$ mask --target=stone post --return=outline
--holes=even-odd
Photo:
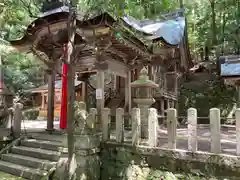
[[[157,132],[158,124],[158,114],[156,109],[154,108],[150,108],[149,111],[148,121],[149,131],[149,135],[148,140],[149,138],[148,142],[150,147],[156,147],[157,145],[158,136]]]
[[[121,143],[124,142],[124,109],[122,108],[118,108],[116,111],[116,141],[117,143]]]
[[[198,151],[197,150],[197,110],[194,108],[189,108],[187,112],[188,128],[188,150],[194,152]]]
[[[85,121],[84,123],[80,123],[85,128],[79,128],[79,132],[76,128],[75,131],[74,136],[76,141],[75,142],[75,147],[76,151],[75,154],[77,167],[76,171],[77,179],[85,179],[98,180],[100,175],[100,160],[99,156],[100,136],[101,134],[97,133],[96,118],[97,110],[93,108],[91,109],[89,113],[86,110],[86,105],[82,102],[78,108],[82,108],[82,119],[76,119],[76,121]]]
[[[8,89],[6,85],[5,87],[4,78],[4,72],[1,56],[0,54],[0,118],[2,118],[3,122],[2,126],[4,126],[6,128],[11,128],[11,120],[9,114],[9,108],[12,107],[13,103],[13,95]]]
[[[210,109],[210,125],[211,131],[210,129],[211,135],[211,152],[214,153],[220,153],[221,151],[221,142],[220,127],[221,123],[220,125],[220,110],[217,108],[214,108]]]
[[[102,111],[102,140],[105,141],[106,141],[110,139],[110,125],[109,127],[111,118],[110,115],[110,109],[108,108],[104,108]]]
[[[76,179],[87,180],[100,180],[100,158],[99,158],[101,135],[97,130],[96,123],[97,122],[96,118],[97,110],[95,109],[91,109],[90,113],[86,112],[85,108],[86,108],[85,104],[81,101],[76,107],[75,113],[75,117],[76,127],[74,132],[75,146],[75,150],[73,158],[76,165],[72,165],[75,169]],[[66,166],[67,158],[67,135],[66,133],[64,138],[62,152],[61,157],[58,163],[56,172],[55,176],[60,180],[65,180],[64,173],[65,170],[64,165]]]
[[[167,110],[167,122],[168,138],[168,148],[171,149],[176,149],[176,136],[177,120],[177,113],[176,109],[172,108],[171,108]]]
[[[21,103],[17,103],[14,108],[14,113],[13,128],[13,135],[15,138],[19,138],[21,134],[21,129],[22,115],[22,111],[23,105]]]
[[[141,138],[140,136],[141,134],[140,135],[141,129],[141,124],[140,113],[140,109],[138,108],[133,108],[132,111],[132,116],[131,114],[132,122],[132,145],[134,146],[138,146]]]
[[[235,113],[236,121],[236,138],[237,142],[236,149],[236,153],[239,157],[240,153],[240,108],[238,108]]]
[[[132,83],[131,82],[131,87],[136,89],[136,95],[134,99],[133,100],[138,106],[140,108],[141,118],[141,138],[146,139],[148,139],[148,110],[155,101],[155,100],[153,97],[153,89],[158,87],[158,84],[154,83],[153,81],[149,80],[148,72],[147,72],[146,68],[143,68],[140,73],[140,78]]]

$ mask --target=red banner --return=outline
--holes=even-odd
[[[60,124],[60,128],[62,129],[66,129],[67,127],[67,78],[68,68],[68,64],[64,63],[62,66],[62,90],[61,107]],[[67,56],[67,46],[65,46],[64,49],[64,58],[68,57]]]

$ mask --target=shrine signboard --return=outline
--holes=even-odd
[[[222,73],[220,73],[222,77],[240,77],[240,56],[227,56],[223,57],[220,57],[220,72]]]
[[[234,84],[238,81],[240,81],[240,55],[233,55],[229,56],[222,56],[219,58],[219,62],[220,76],[225,79],[225,83],[228,84]]]

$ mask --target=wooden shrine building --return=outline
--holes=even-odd
[[[43,117],[47,117],[47,113],[48,95],[48,84],[47,84],[40,86],[40,87],[28,90],[27,92],[31,93],[31,99],[33,107],[39,109],[39,116],[45,118]],[[59,118],[60,116],[61,105],[62,89],[62,81],[60,80],[56,80],[54,84],[55,84],[55,89],[54,87],[55,92],[54,103],[54,116],[55,118]],[[75,89],[76,101],[82,101],[85,97],[84,90],[82,87],[82,82],[80,81],[75,80]]]
[[[102,89],[102,99],[96,99],[96,108],[101,109],[105,106],[104,97],[108,90],[104,81],[104,72],[110,72],[113,74],[111,90],[116,90],[125,101],[124,106],[128,113],[132,107],[132,90],[130,86],[131,82],[137,79],[140,71],[144,66],[148,67],[148,71],[151,79],[158,83],[160,86],[155,96],[156,101],[155,105],[159,110],[159,114],[169,107],[177,106],[177,79],[179,74],[186,71],[190,68],[191,64],[187,41],[186,20],[177,13],[170,15],[166,15],[167,20],[161,21],[140,21],[127,16],[115,19],[109,13],[104,13],[89,17],[86,20],[79,16],[77,18],[77,25],[75,41],[75,71],[78,72],[78,80],[81,80],[86,86],[86,94],[90,93],[87,87],[89,84],[89,79],[92,75],[97,73],[96,89]],[[62,60],[63,47],[68,41],[68,33],[67,24],[69,12],[69,8],[65,6],[62,7],[49,10],[29,25],[24,36],[20,40],[12,41],[12,45],[21,51],[25,51],[30,50],[43,61],[48,65],[49,69],[47,70],[49,83],[48,88],[48,121],[53,122],[52,106],[54,105],[54,81],[55,73],[60,70],[54,67]]]

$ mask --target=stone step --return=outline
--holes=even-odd
[[[34,133],[36,134],[32,134],[31,136],[33,139],[49,141],[57,142],[61,143],[64,139],[65,136],[63,134],[59,133],[54,134],[38,133]]]
[[[10,154],[3,154],[2,156],[2,160],[5,161],[13,163],[13,164],[17,164],[21,165],[38,169],[44,170],[48,170],[55,166],[57,162],[53,162],[46,160],[36,158],[25,156],[20,155],[16,154],[8,153]]]
[[[37,158],[43,159],[51,161],[56,161],[56,162],[58,161],[60,156],[60,152],[48,150],[46,150],[38,148],[34,148],[22,146],[14,146],[13,148],[12,146],[12,151],[10,151],[14,154],[16,154],[26,156]]]
[[[62,143],[54,141],[43,140],[29,139],[25,139],[27,140],[22,140],[21,142],[21,146],[25,146],[30,147],[43,149],[55,151],[58,151],[60,146],[61,147],[62,147]]]
[[[39,180],[48,174],[47,173],[47,172],[42,170],[38,170],[24,166],[18,165],[8,162],[4,161],[0,161],[0,171],[14,175],[20,177],[31,180]]]

